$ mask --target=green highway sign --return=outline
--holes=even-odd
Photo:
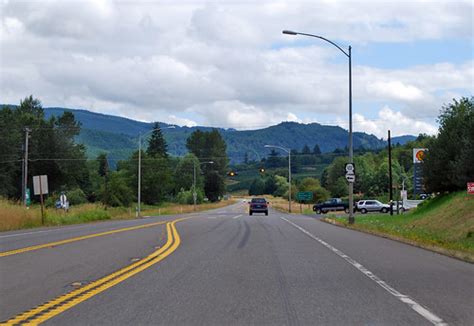
[[[296,195],[296,199],[299,201],[308,201],[312,200],[313,196],[313,193],[311,192],[298,192]]]
[[[26,206],[30,206],[31,204],[30,189],[28,188],[26,188],[25,195]]]

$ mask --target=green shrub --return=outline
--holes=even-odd
[[[66,192],[66,195],[71,206],[72,205],[77,205],[82,204],[87,202],[87,199],[85,193],[79,188],[77,188],[70,191]]]
[[[190,205],[194,203],[192,190],[181,190],[176,197],[176,201],[181,204],[186,204]],[[196,191],[197,195],[197,204],[201,204],[202,203],[204,199],[204,195],[202,191],[202,190],[199,189]]]
[[[58,195],[54,193],[50,193],[46,198],[44,202],[45,207],[50,208],[54,208],[55,206],[55,202],[59,199],[59,195]]]

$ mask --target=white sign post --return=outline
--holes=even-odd
[[[346,180],[350,183],[354,183],[355,181],[355,174],[351,173],[346,173],[345,178],[346,176]]]
[[[33,176],[33,182],[34,194],[36,195],[40,195],[41,209],[41,214],[42,224],[44,224],[44,207],[43,194],[48,194],[48,184],[47,175],[41,175],[39,176]]]
[[[345,169],[346,173],[345,176],[346,180],[350,183],[354,183],[355,181],[355,167],[353,163],[348,163],[345,165]]]

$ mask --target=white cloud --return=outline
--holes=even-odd
[[[454,37],[472,41],[472,3],[468,1],[401,2],[341,1],[310,2],[266,1],[256,3],[252,1],[211,3],[162,1],[158,2],[72,1],[3,1],[0,5],[0,75],[1,103],[19,103],[20,99],[30,94],[40,98],[45,106],[80,107],[146,121],[160,120],[184,125],[201,124],[240,128],[256,128],[283,121],[305,121],[333,119],[347,110],[347,63],[332,48],[320,43],[282,35],[282,28],[311,31],[317,22],[318,32],[341,42],[357,45],[375,42],[400,42],[424,40],[441,40]],[[474,75],[473,61],[457,64],[449,62],[389,70],[355,63],[353,75],[354,102],[389,103],[405,116],[436,115],[442,103],[450,100],[450,96],[472,90]],[[193,112],[193,119],[183,118],[188,112]]]
[[[244,129],[257,129],[273,125],[283,121],[291,121],[302,122],[294,113],[277,110],[268,111],[256,106],[246,104],[236,100],[230,101],[217,101],[207,105],[193,107],[190,111],[201,114],[205,117],[204,124],[214,127]]]
[[[411,101],[422,100],[424,96],[423,92],[418,88],[412,85],[406,85],[400,81],[393,81],[387,82],[375,81],[367,85],[367,89],[369,93],[372,93],[378,97],[397,100]]]
[[[387,131],[391,130],[392,136],[411,135],[417,135],[421,133],[431,134],[432,135],[437,132],[437,127],[434,126],[432,119],[423,119],[411,118],[398,111],[393,110],[387,106],[384,106],[378,113],[378,118],[374,119],[366,118],[364,115],[356,113],[353,117],[353,127],[354,131],[360,131],[375,135],[380,138],[387,138]],[[347,129],[347,122],[341,119],[338,124],[342,127]]]
[[[169,115],[169,116],[166,122],[170,124],[175,124],[175,125],[191,127],[197,126],[197,123],[194,121],[190,119],[183,118],[177,117],[174,115]]]

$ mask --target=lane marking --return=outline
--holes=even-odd
[[[141,260],[104,277],[87,285],[71,291],[39,306],[16,316],[1,324],[3,325],[32,324],[39,324],[55,316],[64,312],[82,302],[114,286],[150,267],[164,259],[176,250],[180,244],[180,237],[175,226],[177,222],[189,219],[189,217],[179,219],[166,223],[167,235],[167,241],[165,245]]]
[[[233,219],[236,219],[242,216],[242,214],[236,216],[234,216]]]
[[[311,238],[315,240],[342,258],[359,270],[362,273],[398,299],[434,325],[441,326],[449,325],[439,317],[418,303],[407,295],[401,293],[389,285],[362,265],[341,251],[311,233],[298,225],[283,217],[279,217]]]
[[[117,229],[104,232],[96,233],[83,236],[75,237],[53,242],[21,248],[7,251],[3,252],[0,252],[0,257],[4,257],[36,250],[70,243],[97,237],[119,233],[129,231],[147,228],[167,223],[167,221],[161,221],[157,222],[135,226]]]
[[[73,230],[77,229],[91,227],[89,226],[81,226],[79,227],[74,227],[60,228],[48,230],[44,230],[28,232],[11,234],[5,235],[0,235],[0,239],[2,238],[6,238],[20,236],[35,234],[42,233],[47,233],[56,231],[60,231],[64,230],[68,231],[69,230]]]

